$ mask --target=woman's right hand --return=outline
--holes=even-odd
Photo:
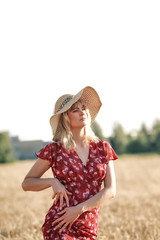
[[[59,199],[60,201],[60,210],[62,209],[64,198],[66,201],[67,207],[69,207],[69,199],[67,195],[68,193],[68,195],[72,195],[72,193],[67,190],[64,186],[64,185],[60,183],[60,181],[56,178],[53,179],[52,188],[54,192],[54,194],[52,198],[52,199],[56,198],[55,201],[55,205]]]

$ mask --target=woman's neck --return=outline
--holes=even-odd
[[[76,143],[77,146],[82,146],[86,145],[85,139],[84,128],[80,129],[76,129],[72,130],[73,138]]]

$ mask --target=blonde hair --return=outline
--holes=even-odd
[[[71,130],[70,121],[68,116],[68,112],[67,111],[61,114],[58,126],[58,131],[60,131],[59,137],[53,137],[53,140],[62,144],[65,149],[74,149],[76,148],[76,144],[73,138],[73,135]],[[93,142],[98,142],[99,140],[99,139],[94,133],[90,125],[91,121],[91,119],[90,114],[88,109],[86,107],[86,111],[87,119],[88,119],[87,124],[84,128],[84,142],[88,143]],[[73,109],[76,104],[80,102],[84,107],[86,105],[84,104],[83,104],[81,100],[78,100],[76,103],[71,106],[71,109]]]

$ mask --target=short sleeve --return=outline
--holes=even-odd
[[[113,149],[111,145],[108,141],[101,141],[103,152],[103,157],[104,155],[103,162],[104,160],[106,164],[108,164],[110,160],[114,160],[118,159],[118,157],[114,150]]]
[[[44,160],[48,160],[49,161],[49,165],[52,166],[53,166],[53,165],[55,162],[55,149],[56,151],[55,143],[52,143],[48,144],[37,152],[34,154],[39,158]]]
[[[118,159],[118,157],[114,150],[113,149],[109,142],[105,142],[107,143],[104,145],[106,145],[107,153],[107,160],[109,161],[110,160],[114,160]]]

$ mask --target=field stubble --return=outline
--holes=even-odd
[[[114,163],[117,183],[117,194],[115,198],[107,202],[101,206],[100,211],[99,219],[98,240],[160,240],[160,186],[159,182],[160,178],[160,156],[139,156],[128,155],[122,156]],[[21,161],[11,164],[0,165],[0,210],[0,240],[41,240],[43,239],[41,227],[44,221],[45,215],[52,204],[52,188],[37,192],[24,192],[21,187],[21,183],[24,177],[34,163],[34,161],[25,160],[27,161]],[[52,177],[51,169],[42,176],[45,177]]]

